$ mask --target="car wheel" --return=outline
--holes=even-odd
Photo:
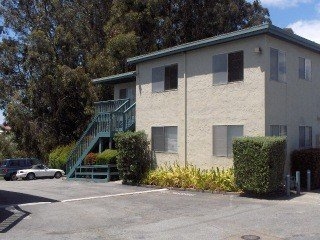
[[[61,172],[56,172],[54,176],[56,179],[62,178],[60,177],[62,176]]]
[[[17,180],[16,173],[12,173],[10,176],[10,180],[13,181]]]
[[[4,177],[5,182],[6,181],[10,181],[10,178],[8,177]]]
[[[27,176],[27,180],[34,180],[35,178],[35,174],[33,173],[28,173]]]

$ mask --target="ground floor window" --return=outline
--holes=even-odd
[[[178,151],[177,136],[177,129],[179,129],[175,126],[165,126],[163,127],[152,127],[151,131],[152,133],[152,150],[162,152],[170,152],[175,153]]]
[[[233,138],[243,136],[243,125],[216,125],[214,126],[213,127],[213,155],[216,156],[232,157],[233,156],[232,147],[232,142]]]
[[[307,147],[311,147],[312,145],[312,127],[308,126],[299,126],[299,146],[300,148]]]
[[[271,125],[270,128],[270,136],[287,136],[287,126],[283,125]]]

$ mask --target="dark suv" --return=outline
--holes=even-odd
[[[42,162],[37,159],[33,158],[17,158],[13,159],[6,159],[1,162],[0,169],[0,178],[1,176],[7,181],[12,180],[16,180],[16,174],[18,170],[27,169],[32,167],[32,165],[38,164]]]

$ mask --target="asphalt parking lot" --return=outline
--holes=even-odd
[[[229,195],[216,194],[125,186],[119,182],[103,183],[81,182],[47,179],[49,180],[22,181],[8,182],[0,181],[0,239],[39,239],[43,240],[50,239],[171,239],[245,239],[246,234],[250,239],[274,239],[313,240],[320,239],[320,195],[316,193],[303,194],[302,196],[289,199],[265,200]]]

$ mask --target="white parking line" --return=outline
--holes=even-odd
[[[81,198],[69,199],[60,201],[63,203],[67,202],[71,202],[87,200],[98,199],[114,197],[122,196],[135,195],[143,194],[148,193],[161,192],[168,191],[168,189],[164,188],[166,189],[159,189],[144,191],[133,192],[127,193],[113,194],[109,195],[97,196]]]
[[[0,209],[4,209],[8,207],[14,207],[16,206],[21,207],[28,206],[41,205],[57,203],[62,202],[62,203],[69,202],[82,201],[96,199],[100,199],[114,197],[122,196],[135,195],[143,194],[148,193],[161,192],[168,191],[168,189],[164,188],[166,189],[159,189],[143,191],[134,192],[115,194],[108,195],[96,196],[88,197],[71,199],[63,200],[55,202],[37,202],[21,204],[5,205],[0,205]]]

